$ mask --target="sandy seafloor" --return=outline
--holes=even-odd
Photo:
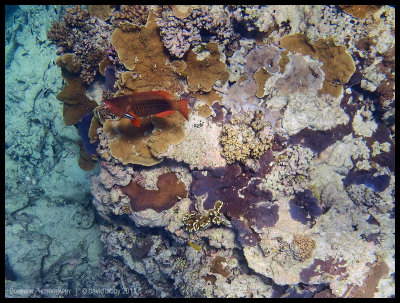
[[[78,164],[80,135],[74,125],[64,126],[63,105],[56,97],[66,84],[55,59],[65,53],[73,53],[48,40],[47,33],[54,21],[61,21],[65,12],[63,6],[6,6],[5,41],[5,297],[386,297],[395,297],[394,218],[395,181],[394,164],[394,7],[382,6],[359,20],[336,7],[198,7],[152,8],[160,20],[135,29],[115,34],[115,11],[103,20],[89,15],[94,47],[106,47],[118,80],[125,71],[128,76],[113,88],[133,90],[169,90],[189,100],[190,114],[187,122],[178,114],[165,118],[153,118],[144,122],[156,128],[143,133],[142,141],[114,134],[126,119],[102,120],[98,131],[98,164],[92,171],[83,171]],[[163,75],[144,81],[146,52],[152,53],[162,42],[165,48],[159,54],[168,69],[168,60],[179,62],[174,65],[175,76]],[[96,77],[85,78],[86,96],[101,105],[102,95],[109,87],[96,70]],[[147,49],[125,47],[130,43],[139,43],[135,35],[139,30],[142,38],[163,39]],[[188,215],[195,220],[215,218],[214,222],[189,232]],[[309,42],[302,46],[301,39],[288,41],[286,55],[282,53],[285,37],[306,33]],[[84,44],[74,49],[84,68],[89,68],[85,57]],[[209,211],[218,199],[224,205],[212,216]],[[130,195],[124,189],[138,184],[141,189]],[[163,187],[156,181],[168,175],[168,185]],[[172,195],[149,195],[158,188]],[[183,185],[184,195],[170,190]],[[140,192],[153,201],[138,201]],[[264,112],[263,118],[254,117],[254,110]],[[132,144],[143,148],[132,151]]]

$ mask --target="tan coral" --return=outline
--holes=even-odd
[[[208,43],[205,48],[211,53],[202,60],[198,60],[196,54],[192,50],[188,52],[186,63],[187,61],[188,85],[190,91],[197,91],[210,92],[213,86],[219,79],[223,85],[227,81],[229,77],[229,73],[226,68],[226,64],[220,61],[220,55],[217,43]]]
[[[88,8],[89,11],[92,16],[94,15],[101,19],[105,21],[109,19],[113,13],[113,12],[115,9],[116,8],[110,5],[89,5]]]
[[[316,247],[316,242],[309,236],[308,236],[301,234],[296,234],[291,245],[291,248],[294,254],[294,258],[303,261],[311,257],[313,251]]]
[[[152,155],[156,157],[160,154],[165,152],[171,144],[175,145],[183,141],[185,137],[185,133],[183,127],[186,121],[184,117],[180,113],[175,113],[168,117],[161,118],[152,116],[151,120],[155,128],[151,136],[148,141],[148,146]]]
[[[132,125],[129,119],[113,120],[107,120],[104,124],[104,131],[108,138],[108,143],[111,155],[123,163],[124,165],[129,163],[134,164],[138,164],[146,166],[152,166],[162,161],[161,159],[157,159],[151,155],[149,147],[147,145],[147,141],[148,135],[146,138],[145,133],[151,131],[152,126],[149,118],[142,120],[142,127],[138,128]]]
[[[204,104],[200,106],[197,109],[198,115],[200,115],[202,117],[208,117],[212,114],[212,110],[211,109],[207,104]]]
[[[63,77],[67,83],[56,97],[59,100],[64,103],[63,106],[63,116],[65,125],[70,125],[78,123],[81,117],[93,109],[97,106],[96,102],[90,100],[86,95],[86,89],[84,84],[82,80],[79,76],[79,74],[72,74],[67,68],[68,66],[70,70],[74,70],[69,63],[61,66],[62,72]],[[63,64],[60,60],[58,64]]]
[[[254,80],[256,81],[258,89],[256,93],[256,95],[258,98],[262,98],[264,95],[264,89],[266,81],[270,78],[271,75],[268,72],[265,68],[261,67],[255,72],[254,76]]]
[[[182,85],[179,80],[179,76],[169,62],[169,59],[163,49],[163,44],[160,37],[158,26],[155,21],[155,15],[150,13],[145,27],[141,28],[133,27],[131,31],[125,32],[117,27],[111,37],[111,43],[115,48],[119,58],[126,68],[137,73],[137,78],[132,81],[129,88],[139,92],[155,90],[166,90],[173,94],[182,91]]]
[[[358,19],[363,19],[372,14],[373,14],[380,9],[381,5],[339,5],[344,11],[346,13]]]
[[[329,94],[334,97],[338,97],[342,92],[343,84],[347,83],[355,71],[355,65],[353,59],[347,52],[345,46],[337,45],[336,46],[332,39],[319,39],[313,43],[309,42],[304,34],[295,34],[282,37],[280,41],[281,46],[292,52],[298,52],[304,55],[310,55],[312,58],[323,62],[322,68],[325,74],[325,78],[322,89],[318,90],[320,94],[325,93]]]

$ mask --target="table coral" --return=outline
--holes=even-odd
[[[178,197],[183,198],[187,196],[185,185],[180,181],[173,172],[159,176],[157,183],[158,190],[147,190],[142,188],[133,181],[128,185],[124,187],[120,187],[123,193],[129,196],[131,202],[131,206],[134,211],[141,211],[149,208],[159,212],[170,208],[178,201]]]
[[[94,15],[105,21],[109,19],[113,14],[113,12],[115,8],[110,5],[89,5],[88,8],[89,11],[92,16]]]
[[[65,63],[61,59],[59,64],[62,66],[62,74],[67,83],[56,97],[63,103],[63,113],[64,121],[65,125],[70,125],[78,123],[82,116],[95,108],[98,104],[90,100],[86,95],[86,89],[83,82],[79,77],[79,75],[70,73],[67,69],[77,71],[75,70],[80,70],[72,66],[70,68],[71,64],[65,65],[70,67],[63,67]]]

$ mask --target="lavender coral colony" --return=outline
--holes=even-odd
[[[100,224],[106,255],[102,263],[110,287],[135,290],[126,296],[186,297],[388,297],[394,295],[394,132],[394,67],[395,61],[394,6],[189,6],[91,5],[87,7],[66,7],[60,20],[54,22],[47,36],[58,48],[58,64],[66,84],[57,97],[62,102],[65,125],[76,125],[82,140],[79,164],[84,170],[99,166],[99,173],[90,179],[94,205],[103,220]],[[155,99],[168,92],[170,102],[187,101],[188,117],[183,109],[174,106],[143,115],[119,101],[113,111],[102,101],[153,91]],[[151,106],[162,107],[164,103],[154,101]]]

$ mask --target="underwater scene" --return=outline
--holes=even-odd
[[[388,5],[328,5],[324,6],[282,5],[13,5],[5,7],[5,298],[138,298],[223,297],[256,298],[389,298],[395,295],[395,7]]]

